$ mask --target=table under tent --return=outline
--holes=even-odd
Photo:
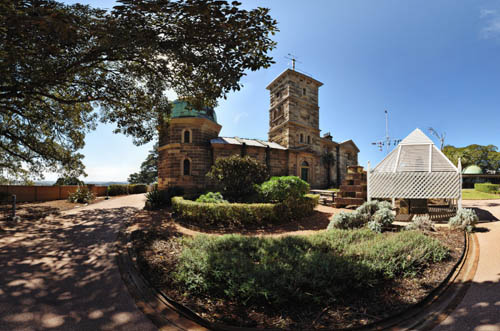
[[[433,220],[447,219],[455,214],[456,210],[462,208],[462,182],[460,160],[457,168],[420,129],[416,129],[407,137],[372,170],[368,163],[367,176],[367,190],[368,202],[372,199],[391,199],[394,207],[397,200],[399,204],[398,214],[402,216],[397,219],[410,220],[413,214],[429,214]]]

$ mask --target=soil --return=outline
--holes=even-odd
[[[463,232],[453,231],[443,227],[427,234],[438,239],[450,249],[450,258],[427,268],[420,273],[417,278],[395,280],[362,293],[353,293],[350,297],[338,298],[334,305],[323,307],[291,307],[286,311],[276,311],[271,307],[247,307],[235,302],[185,296],[171,287],[169,273],[174,268],[181,248],[176,240],[168,240],[174,237],[189,236],[201,233],[212,235],[220,235],[221,231],[216,229],[205,230],[190,228],[175,222],[168,211],[141,211],[133,224],[128,230],[133,232],[132,236],[138,264],[142,272],[155,286],[172,299],[184,305],[210,322],[236,326],[267,328],[306,329],[335,329],[357,327],[379,321],[404,310],[423,299],[445,279],[462,254],[464,243]],[[332,214],[341,211],[319,206],[312,217],[305,219],[264,229],[249,229],[243,232],[245,235],[268,236],[299,235],[316,233],[325,229]]]
[[[54,201],[38,202],[21,202],[16,204],[16,216],[19,216],[21,220],[35,220],[51,216],[57,216],[62,211],[84,206],[87,204],[73,203],[66,200],[52,200]],[[12,203],[2,203],[0,206],[0,221],[5,221],[11,218],[12,214]],[[104,200],[104,197],[97,197],[91,204],[99,202]]]

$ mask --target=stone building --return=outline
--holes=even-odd
[[[304,74],[288,69],[271,82],[267,87],[270,93],[269,126],[269,141],[231,137],[218,137],[221,127],[217,122],[216,115],[213,109],[207,108],[200,110],[190,109],[185,101],[174,101],[170,122],[166,128],[160,130],[159,153],[159,187],[182,186],[188,191],[204,191],[212,186],[206,174],[216,159],[233,155],[248,155],[266,164],[272,176],[295,175],[307,181],[314,188],[323,188],[328,186],[328,178],[331,185],[336,186],[345,178],[348,166],[357,165],[359,150],[352,140],[341,142],[335,142],[329,132],[320,136],[319,121],[318,90],[322,83]],[[333,163],[328,168],[323,157],[326,153],[333,155]]]

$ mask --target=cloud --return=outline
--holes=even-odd
[[[500,38],[500,15],[497,10],[489,9],[480,9],[480,18],[484,21],[484,25],[480,32],[481,37],[487,39],[493,39]]]
[[[238,113],[233,117],[233,121],[235,124],[239,124],[240,120],[243,118],[248,117],[248,113],[244,112],[240,112]]]

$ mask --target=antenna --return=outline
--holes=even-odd
[[[385,115],[385,122],[386,126],[385,137],[379,141],[373,142],[372,141],[372,145],[378,146],[379,150],[379,151],[383,151],[383,148],[385,145],[386,149],[386,154],[390,153],[389,152],[389,149],[391,145],[396,146],[401,142],[401,139],[395,139],[390,137],[389,133],[389,129],[388,112],[387,110],[384,111]]]
[[[286,55],[285,58],[291,60],[292,62],[292,70],[296,71],[295,70],[295,65],[296,61],[298,63],[303,63],[299,61],[298,61],[296,56],[290,53],[289,52],[287,57]]]

